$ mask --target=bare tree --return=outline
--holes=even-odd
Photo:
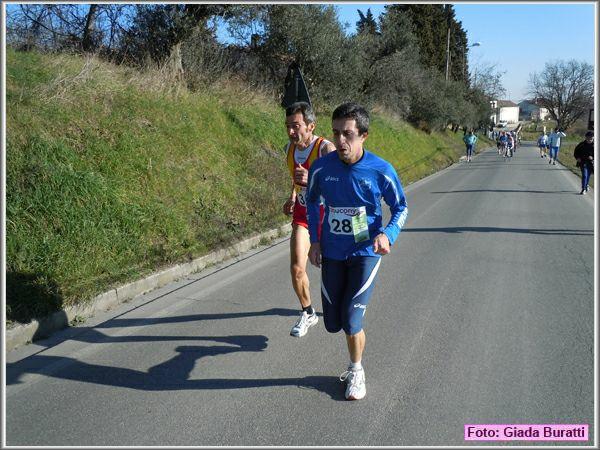
[[[497,99],[504,95],[506,91],[502,83],[502,75],[506,72],[497,72],[495,63],[491,65],[482,65],[474,67],[471,72],[470,82],[470,86],[472,89],[480,92],[490,99]]]
[[[567,129],[584,114],[593,103],[594,89],[594,69],[590,64],[573,60],[567,62],[561,61],[546,63],[544,70],[540,73],[530,74],[529,89],[529,94],[535,98],[539,106],[548,109],[549,113],[559,128]]]
[[[29,4],[22,4],[20,5],[7,5],[7,14],[6,18],[7,28],[7,43],[23,50],[29,50],[36,47],[45,50],[55,48],[59,39],[64,39],[70,36],[62,30],[56,29],[52,19],[52,13],[49,5]]]
[[[21,49],[31,49],[35,47],[44,50],[74,49],[92,52],[100,50],[107,51],[113,50],[120,42],[125,29],[131,21],[131,14],[133,10],[133,5],[108,4],[20,4],[18,5],[7,5],[7,43]]]

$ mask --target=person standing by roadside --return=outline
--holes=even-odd
[[[581,168],[582,176],[582,189],[580,193],[583,196],[588,190],[588,186],[590,177],[594,169],[594,134],[592,130],[585,133],[585,140],[579,143],[574,150],[574,157],[577,162],[577,167]]]
[[[394,244],[406,219],[408,211],[402,186],[395,170],[390,163],[363,148],[369,133],[369,114],[363,107],[355,103],[345,103],[336,108],[332,115],[333,140],[337,151],[317,160],[310,168],[307,200],[310,241],[309,260],[315,267],[321,267],[322,282],[321,293],[325,328],[330,333],[336,333],[343,329],[350,358],[349,367],[339,378],[346,383],[345,398],[349,400],[360,400],[366,395],[365,372],[362,366],[362,357],[366,341],[363,320],[373,288],[382,255],[390,254],[390,246]],[[383,226],[381,197],[390,208],[391,218],[387,225]],[[320,198],[324,201],[325,211],[321,233],[318,234]]]
[[[305,335],[310,327],[319,321],[311,302],[308,276],[306,272],[306,268],[310,243],[306,210],[306,189],[308,178],[308,170],[313,162],[321,156],[335,150],[333,143],[313,134],[316,124],[316,118],[311,106],[305,102],[296,102],[286,108],[286,117],[285,121],[289,142],[286,146],[288,168],[292,179],[292,187],[290,196],[283,206],[283,212],[288,215],[292,215],[292,230],[290,242],[290,268],[293,288],[300,302],[302,309],[300,316],[290,331],[290,336],[301,337]],[[323,212],[321,207],[321,217]]]
[[[556,165],[557,158],[560,148],[561,142],[561,138],[567,136],[560,128],[556,127],[552,133],[550,134],[548,139],[550,147],[549,164]]]
[[[464,141],[466,146],[466,150],[467,162],[471,162],[472,158],[472,155],[474,151],[475,145],[477,141],[477,136],[474,134],[473,129],[470,129],[468,133],[463,137],[463,141]]]
[[[539,148],[540,152],[540,157],[543,157],[542,158],[546,157],[546,148],[548,140],[547,135],[543,131],[539,137],[538,136],[537,144]]]

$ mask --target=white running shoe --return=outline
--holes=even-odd
[[[366,394],[365,375],[364,368],[357,371],[354,371],[349,368],[344,372],[340,375],[340,381],[345,381],[346,383],[345,398],[348,400],[359,400],[364,398]]]
[[[311,315],[304,311],[300,314],[300,317],[295,324],[291,330],[290,333],[291,336],[300,337],[304,336],[307,332],[309,327],[313,326],[318,322],[318,318],[316,312],[316,311]]]

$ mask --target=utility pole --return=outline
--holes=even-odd
[[[448,24],[447,39],[446,59],[446,63],[445,80],[447,83],[449,75],[450,55],[450,27]]]
[[[450,5],[444,5],[444,6],[446,14],[447,24],[447,40],[446,57],[446,61],[445,82],[448,83],[450,64],[450,9],[449,11]]]

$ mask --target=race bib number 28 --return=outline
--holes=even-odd
[[[330,230],[333,234],[344,235],[353,235],[356,243],[369,240],[369,236],[368,223],[366,213],[366,208],[364,207],[329,207],[328,221]]]

